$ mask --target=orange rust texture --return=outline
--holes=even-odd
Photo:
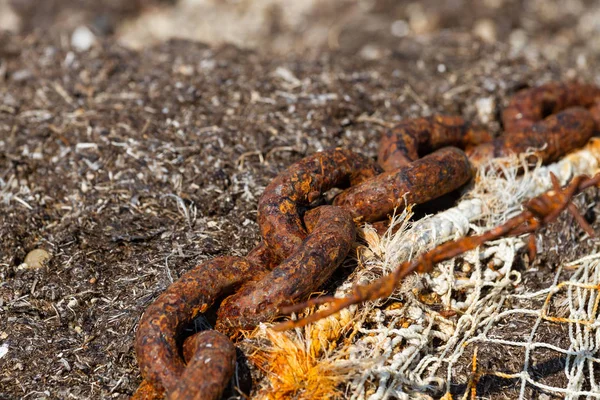
[[[355,239],[355,226],[350,213],[338,207],[330,206],[320,206],[304,216],[308,226],[315,228],[301,244],[299,249],[261,280],[247,283],[237,292],[223,301],[219,309],[216,329],[233,334],[238,329],[250,329],[262,322],[271,320],[278,315],[279,308],[304,297],[317,290],[327,280],[346,257]]]
[[[537,87],[523,90],[515,95],[503,112],[502,117],[504,127],[507,132],[520,132],[532,127],[532,125],[550,115],[574,106],[591,107],[600,96],[600,88],[594,85],[584,84],[573,82],[566,83],[552,82]]]
[[[179,353],[178,338],[183,328],[188,324],[201,312],[205,310],[219,297],[230,293],[241,284],[261,277],[267,272],[262,266],[253,264],[244,258],[224,256],[204,262],[187,273],[174,283],[152,304],[148,307],[141,320],[136,334],[135,349],[142,376],[151,383],[163,387],[169,394],[175,390],[185,369],[185,364]],[[211,370],[207,369],[204,373],[206,377],[210,377]]]
[[[478,166],[495,157],[503,157],[513,154],[517,154],[533,150],[538,150],[534,153],[545,163],[555,161],[567,153],[584,145],[595,132],[595,124],[592,115],[588,110],[580,107],[573,107],[548,117],[542,121],[533,124],[529,127],[518,132],[508,133],[495,139],[491,142],[480,145],[472,149],[469,153],[469,157],[474,166]]]
[[[600,131],[600,96],[589,109],[596,124],[596,132]]]
[[[259,201],[258,208],[258,221],[261,231],[261,235],[277,261],[281,261],[291,254],[302,244],[307,234],[302,218],[302,211],[321,194],[334,187],[345,187],[359,183],[378,174],[381,170],[372,160],[351,151],[342,149],[335,149],[317,153],[301,160],[276,177],[266,189]]]
[[[354,218],[360,218],[365,221],[378,221],[393,213],[395,208],[402,209],[408,204],[420,204],[451,192],[469,181],[472,175],[470,163],[463,151],[454,147],[446,147],[393,171],[386,172],[359,185],[353,186],[336,197],[334,204],[350,211]]]
[[[431,117],[410,119],[399,123],[392,129],[386,132],[381,139],[378,154],[378,161],[385,171],[391,171],[408,165],[426,154],[446,146],[456,146],[462,148],[467,148],[492,140],[491,134],[484,129],[475,127],[460,117],[454,116],[435,115]]]
[[[131,400],[160,400],[164,398],[165,392],[163,388],[152,384],[147,380],[143,380],[139,387],[131,398]]]
[[[228,385],[235,369],[236,353],[235,347],[228,337],[216,331],[209,330],[197,333],[186,340],[184,344],[184,352],[186,356],[187,367],[179,380],[176,388],[169,396],[169,400],[219,400],[221,395]]]

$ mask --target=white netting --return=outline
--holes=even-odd
[[[327,393],[329,397],[374,400],[393,398],[477,397],[477,383],[485,378],[491,387],[503,388],[502,383],[511,382],[513,397],[529,398],[534,390],[571,398],[600,398],[598,369],[600,337],[597,320],[600,282],[600,256],[592,255],[559,268],[543,288],[534,287],[525,282],[515,265],[517,252],[525,243],[520,238],[504,238],[465,254],[462,258],[439,264],[432,274],[407,277],[391,299],[356,306],[304,328],[282,333],[273,332],[264,324],[244,344],[253,350],[251,358],[266,374],[258,394],[263,398],[315,398]],[[587,147],[550,166],[528,169],[520,159],[504,165],[499,174],[497,167],[479,175],[473,188],[456,207],[413,223],[409,223],[410,209],[395,218],[396,231],[379,237],[372,228],[365,227],[362,233],[367,244],[358,253],[359,266],[335,294],[342,297],[356,283],[367,283],[393,270],[398,264],[443,242],[463,236],[470,232],[480,233],[520,212],[522,201],[551,189],[549,173],[553,172],[563,184],[576,175],[597,173],[600,156],[600,142],[592,141]]]

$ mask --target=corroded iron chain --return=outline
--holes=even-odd
[[[336,149],[316,153],[297,162],[275,178],[265,190],[258,204],[258,219],[262,242],[245,257],[221,256],[198,265],[175,282],[148,307],[141,320],[136,334],[135,349],[144,381],[133,397],[139,399],[219,399],[235,370],[235,348],[230,339],[237,337],[240,331],[254,328],[261,322],[272,321],[295,302],[303,300],[322,286],[346,257],[355,239],[357,223],[381,221],[408,204],[421,204],[453,191],[470,181],[475,170],[492,158],[538,149],[535,154],[544,162],[555,161],[566,153],[584,145],[600,126],[600,87],[574,83],[550,83],[517,93],[503,113],[504,134],[494,140],[488,132],[454,116],[438,116],[406,120],[386,133],[381,140],[377,163],[350,150]],[[541,197],[527,206],[528,216],[502,233],[517,234],[530,232],[569,205],[569,196],[588,181],[581,179],[565,193],[555,188],[564,197]],[[407,264],[391,279],[377,289],[356,289],[352,304],[381,295],[389,295],[398,281],[410,271],[429,271],[434,263],[482,239],[466,238],[462,246],[439,250],[417,264]],[[215,331],[202,331],[182,340],[182,331],[198,316],[224,296],[218,310]],[[330,205],[313,206],[331,188],[344,189]],[[325,298],[311,302],[315,304],[333,300]],[[282,327],[299,326],[290,322]]]

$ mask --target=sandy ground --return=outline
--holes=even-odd
[[[145,307],[177,277],[202,260],[222,254],[243,255],[257,243],[256,202],[267,183],[291,162],[322,149],[340,145],[374,157],[382,126],[367,120],[391,121],[438,112],[462,115],[500,132],[499,112],[516,90],[557,78],[600,83],[600,4],[589,1],[456,1],[440,9],[437,2],[346,1],[342,11],[317,0],[288,17],[283,6],[271,1],[247,2],[180,1],[173,9],[172,2],[98,2],[54,0],[47,10],[25,0],[0,1],[0,27],[13,31],[0,35],[0,398],[128,398],[140,382],[131,343],[137,322]],[[194,7],[205,14],[210,11],[235,25],[236,18],[248,18],[239,31],[226,29],[230,36],[216,34],[216,25],[194,30]],[[22,267],[28,252],[43,248],[51,257],[43,268]],[[181,36],[210,43],[165,39],[169,21],[178,21]],[[74,46],[73,31],[86,25],[90,48]],[[140,27],[158,19],[165,25],[150,36]],[[561,258],[542,256],[543,268],[552,269]],[[548,230],[548,240],[556,240],[560,227]],[[124,48],[123,42],[143,47],[138,50]],[[590,251],[591,243],[578,251]]]

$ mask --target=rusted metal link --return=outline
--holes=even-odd
[[[160,400],[165,398],[165,390],[159,385],[151,382],[147,380],[143,380],[138,388],[131,398],[131,400]]]
[[[306,238],[307,233],[302,219],[304,210],[324,193],[334,187],[341,187],[358,184],[380,173],[381,169],[371,160],[354,152],[343,149],[335,149],[316,153],[297,162],[274,179],[267,187],[258,204],[258,220],[263,240],[271,251],[276,261],[281,261],[294,252]]]
[[[270,321],[278,315],[280,307],[301,299],[320,288],[346,257],[355,239],[355,227],[351,214],[341,208],[333,206],[321,206],[305,214],[305,221],[310,233],[295,252],[261,280],[247,283],[233,295],[224,300],[219,308],[216,329],[233,335],[238,329],[252,329],[261,322]]]
[[[354,218],[369,222],[381,220],[394,212],[394,209],[400,210],[409,204],[420,204],[436,198],[455,190],[470,180],[472,176],[471,164],[463,151],[454,147],[446,147],[393,171],[383,173],[358,185],[353,186],[342,193],[335,198],[334,204],[350,211]]]
[[[594,85],[584,84],[575,82],[563,83],[551,82],[538,87],[522,90],[515,95],[503,112],[502,119],[506,133],[488,143],[485,143],[467,151],[475,168],[492,158],[516,154],[536,149],[536,155],[545,163],[555,161],[563,155],[585,144],[593,134],[600,129],[600,88]]]
[[[600,88],[594,85],[584,84],[573,82],[564,83],[552,82],[537,87],[523,90],[514,95],[508,105],[504,110],[502,116],[505,131],[510,133],[523,131],[550,115],[574,106],[580,106],[586,108],[593,106],[596,100],[600,98]]]
[[[408,165],[423,156],[443,147],[454,146],[465,149],[492,140],[492,135],[485,129],[476,127],[467,122],[463,118],[456,116],[435,115],[430,117],[410,119],[399,123],[392,129],[384,133],[380,143],[378,154],[378,162],[385,171],[391,171]]]
[[[600,99],[599,97],[589,109],[590,113],[592,114],[592,118],[593,118],[596,124],[596,130],[600,132]]]
[[[183,357],[187,366],[180,378],[175,389],[167,395],[170,400],[219,400],[223,392],[229,384],[235,368],[236,354],[235,346],[227,336],[215,331],[208,330],[199,332],[187,338],[183,344]],[[158,400],[165,398],[165,391],[162,386],[144,380],[132,398],[132,400]],[[198,379],[200,375],[209,379]]]
[[[174,391],[170,393],[169,399],[176,400],[218,400],[230,381],[235,369],[236,355],[235,347],[228,337],[214,330],[200,331],[184,341],[183,352],[187,367],[180,378]]]
[[[325,191],[348,182],[355,185],[339,196],[334,204],[349,211],[356,221],[373,221],[384,218],[403,202],[406,195],[411,203],[422,203],[454,190],[468,181],[472,175],[469,161],[461,150],[449,147],[438,151],[399,170],[371,177],[381,171],[372,163],[355,153],[338,149],[315,154],[297,162],[280,175],[268,186],[259,202],[259,221],[264,240],[274,253],[282,252],[293,254],[261,280],[246,284],[235,294],[224,300],[219,308],[217,330],[234,334],[236,329],[251,329],[262,321],[267,321],[277,316],[279,307],[315,290],[327,279],[339,264],[337,260],[338,253],[332,254],[329,247],[334,246],[346,252],[352,242],[346,243],[353,223],[331,215],[343,212],[334,208],[319,207],[315,210],[327,215],[328,224],[307,238],[305,225],[312,224],[310,213],[302,217],[300,207],[309,205]]]
[[[355,222],[381,220],[406,203],[422,203],[454,190],[470,180],[474,168],[491,158],[536,148],[544,162],[552,161],[569,151],[584,144],[600,125],[600,89],[590,85],[553,83],[518,93],[502,115],[507,133],[493,141],[488,131],[472,126],[459,117],[441,116],[414,119],[403,122],[384,136],[379,151],[379,162],[386,172],[373,161],[349,150],[332,149],[309,156],[292,165],[273,180],[259,200],[258,221],[263,241],[245,257],[220,257],[200,264],[174,283],[147,309],[140,322],[136,336],[135,349],[144,381],[133,398],[138,399],[159,399],[165,394],[170,399],[218,399],[232,376],[236,349],[227,337],[215,331],[204,331],[191,336],[181,345],[182,330],[217,300],[226,296],[218,309],[217,330],[234,337],[240,329],[251,329],[261,322],[273,320],[287,305],[304,298],[322,285],[345,258],[355,238]],[[357,288],[351,301],[362,301],[392,290],[397,280],[411,268],[428,268],[423,266],[470,246],[472,241],[465,240],[461,245],[450,246],[418,265],[405,266],[379,287]],[[548,209],[558,210],[556,203],[534,203],[530,205],[530,223],[544,224],[552,219]],[[348,188],[334,199],[334,206],[322,206],[312,209],[325,192],[335,187]],[[533,225],[521,225],[512,231],[533,229]],[[449,145],[457,145],[467,149],[469,159],[462,150]]]
[[[535,155],[545,163],[555,161],[567,153],[584,145],[593,136],[596,126],[590,111],[580,107],[574,107],[550,116],[518,132],[508,133],[501,136],[488,143],[482,144],[472,149],[468,154],[474,167],[481,165],[493,158],[523,153],[527,151],[536,150]]]
[[[184,327],[191,323],[198,314],[207,310],[217,298],[230,293],[242,284],[264,276],[268,271],[258,264],[253,263],[244,258],[225,256],[204,262],[187,273],[174,283],[149,306],[142,317],[136,335],[135,347],[138,363],[143,377],[152,385],[164,388],[168,396],[177,390],[179,382],[185,370],[185,363],[180,353],[178,339]],[[202,368],[204,377],[211,378],[221,372],[211,369],[211,363]]]

